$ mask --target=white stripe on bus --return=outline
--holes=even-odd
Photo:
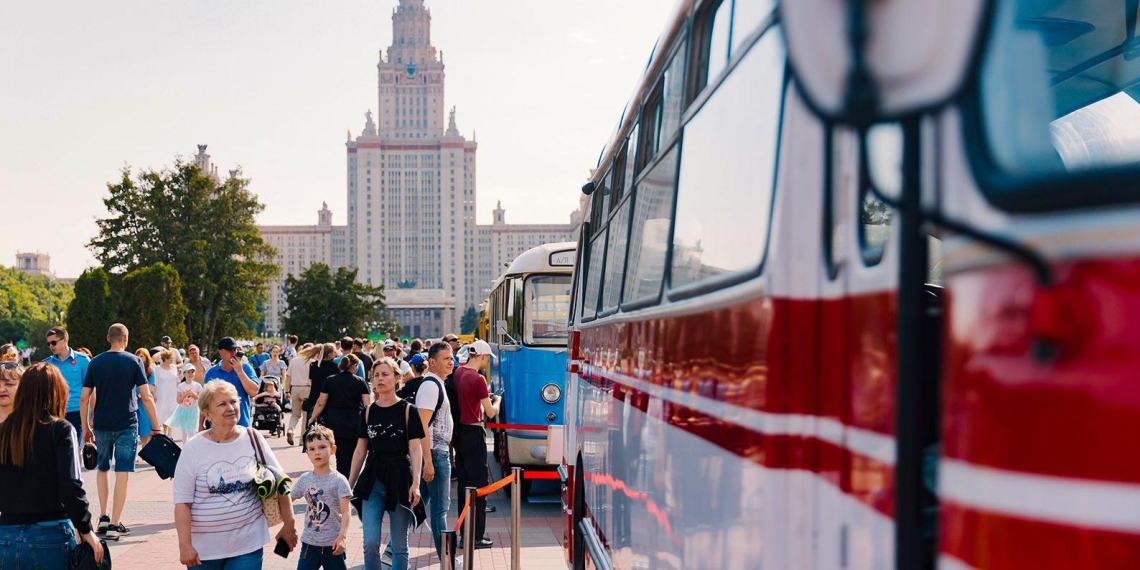
[[[660,386],[616,372],[608,371],[598,374],[594,366],[585,366],[588,374],[602,376],[674,404],[678,404],[767,435],[791,435],[815,437],[850,451],[889,465],[895,465],[896,443],[892,436],[846,425],[834,418],[803,414],[790,414],[766,412],[751,409],[670,388]]]
[[[1048,522],[1069,527],[1083,527],[1140,534],[1140,485],[1059,477],[998,469],[952,459],[942,459],[939,466],[938,481],[939,495],[943,500],[980,510]]]

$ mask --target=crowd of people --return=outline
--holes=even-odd
[[[0,494],[0,568],[20,563],[62,568],[71,549],[88,548],[97,561],[104,554],[99,538],[116,540],[132,533],[122,519],[131,476],[141,449],[157,436],[179,436],[182,446],[172,479],[180,562],[190,568],[261,569],[263,547],[270,542],[270,523],[282,522],[275,551],[286,554],[301,545],[298,568],[344,568],[353,506],[362,525],[365,569],[379,569],[387,556],[394,570],[408,568],[408,534],[420,524],[429,524],[438,557],[442,551],[440,533],[447,525],[453,468],[460,489],[489,483],[484,421],[498,413],[499,397],[490,395],[483,371],[492,357],[489,345],[479,339],[468,346],[461,364],[459,336],[450,334],[435,342],[343,338],[336,342],[298,344],[297,336],[287,336],[285,346],[258,343],[246,349],[230,336],[217,342],[212,363],[197,345],[176,348],[166,336],[157,347],[129,352],[129,330],[117,323],[107,331],[108,349],[94,357],[89,350],[71,348],[66,329],[54,326],[46,335],[52,356],[25,369],[16,351],[0,345],[0,486],[27,492]],[[300,442],[313,470],[290,482],[256,422],[264,410],[278,418],[269,435],[284,434],[289,447]],[[93,522],[80,473],[89,456],[96,472],[99,517]],[[480,500],[464,523],[475,525],[476,549],[493,546],[485,534],[485,500]],[[306,514],[298,537],[291,501],[305,500]],[[384,517],[389,519],[388,545],[380,544]]]

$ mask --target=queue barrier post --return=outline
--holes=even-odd
[[[514,479],[511,486],[511,570],[520,570],[521,566],[520,553],[521,500],[522,479],[523,477],[522,468],[518,467],[512,467],[512,474]]]
[[[474,568],[475,533],[476,519],[475,511],[478,507],[477,498],[477,488],[473,487],[466,487],[466,499],[469,511],[468,516],[463,527],[464,551],[463,557],[464,561],[463,570],[469,570]]]
[[[455,529],[445,529],[441,531],[441,570],[454,570],[456,535]]]

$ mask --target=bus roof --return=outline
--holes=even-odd
[[[494,290],[506,276],[529,273],[548,272],[564,272],[568,274],[574,271],[575,258],[577,242],[561,242],[540,245],[520,254],[509,266],[506,271],[493,282],[491,289]]]

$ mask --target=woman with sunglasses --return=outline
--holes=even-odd
[[[0,362],[19,362],[20,358],[20,351],[13,343],[6,343],[0,346]]]
[[[68,394],[66,381],[55,366],[38,362],[23,374],[11,414],[0,427],[0,489],[6,489],[0,496],[0,568],[67,568],[69,552],[76,546],[75,533],[92,549],[97,563],[101,562],[104,552],[92,530],[90,513],[79,470],[79,453],[75,430],[65,418]]]
[[[0,423],[2,423],[11,415],[18,386],[24,370],[17,362],[2,362],[0,365]]]

